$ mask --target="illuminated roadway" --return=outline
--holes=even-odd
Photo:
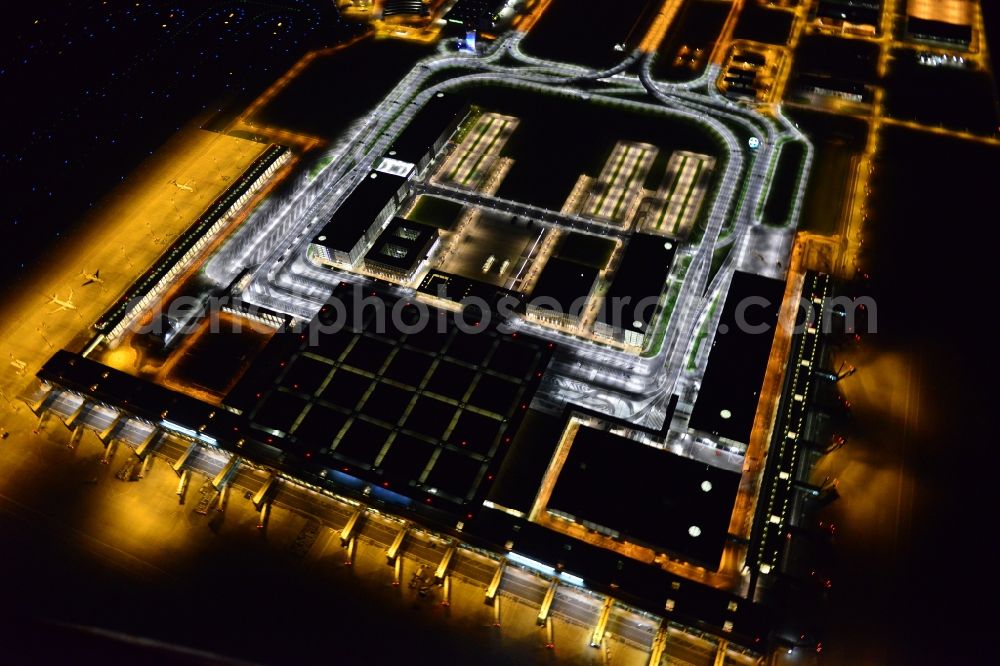
[[[682,397],[667,444],[683,442],[685,451],[700,458],[715,453],[710,441],[698,455],[696,441],[686,436],[686,421],[706,357],[702,352],[695,359],[695,371],[686,370],[691,345],[700,329],[713,333],[721,307],[708,320],[710,302],[724,293],[733,271],[739,268],[782,278],[803,191],[798,188],[788,229],[763,229],[759,216],[770,182],[779,144],[798,140],[807,146],[804,173],[811,165],[812,149],[798,130],[777,111],[773,119],[721,96],[711,84],[714,64],[697,80],[678,85],[654,81],[651,74],[651,56],[635,51],[614,68],[598,71],[528,56],[520,50],[520,32],[501,37],[483,56],[443,54],[424,59],[402,79],[349,138],[331,151],[332,163],[314,178],[302,177],[291,199],[262,206],[209,265],[208,274],[220,284],[227,284],[247,265],[256,273],[243,297],[246,302],[309,321],[331,295],[332,285],[341,280],[365,282],[364,276],[318,268],[303,258],[317,224],[326,220],[369,172],[431,95],[473,83],[498,84],[550,94],[598,101],[619,108],[694,119],[725,145],[721,182],[711,202],[706,228],[700,242],[687,248],[692,258],[674,304],[662,346],[648,358],[518,319],[512,327],[559,342],[563,353],[554,361],[560,373],[549,373],[539,392],[539,402],[557,408],[568,401],[654,427],[663,425],[665,403],[674,392]],[[617,228],[579,215],[569,215],[458,188],[417,183],[416,190],[562,227],[607,235],[621,235]],[[648,92],[659,104],[605,95],[592,85],[599,81],[618,91]],[[759,149],[752,151],[733,133],[727,122],[760,139]],[[454,69],[455,77],[424,89],[431,76]],[[728,253],[716,275],[711,275],[714,255],[728,248]],[[413,297],[413,289],[398,287],[397,295]],[[504,54],[516,60],[518,65],[499,64]],[[711,337],[702,341],[702,349],[711,348]]]
[[[798,138],[779,112],[775,121],[722,98],[709,87],[663,85],[649,75],[649,58],[635,52],[614,68],[600,72],[521,56],[518,35],[505,37],[483,56],[438,55],[421,61],[329,155],[333,161],[315,177],[302,176],[288,199],[269,201],[257,209],[207,265],[207,274],[219,284],[228,284],[247,267],[253,274],[244,300],[308,321],[329,297],[337,280],[366,283],[365,276],[319,268],[304,258],[317,223],[324,223],[395,141],[398,135],[433,95],[471,83],[502,84],[549,94],[598,101],[619,108],[694,120],[719,140],[727,154],[719,156],[721,181],[710,204],[704,237],[680,251],[691,259],[671,316],[667,338],[654,354],[647,358],[518,319],[513,327],[559,342],[561,350],[539,393],[539,402],[557,408],[570,401],[646,425],[662,425],[664,400],[697,379],[682,372],[694,332],[704,321],[713,295],[722,293],[733,271],[763,249],[768,258],[782,258],[781,232],[760,235],[748,232],[759,226],[758,212],[766,192],[779,141]],[[342,500],[287,481],[281,485],[274,502],[335,528],[343,526],[355,508]],[[449,197],[556,225],[613,236],[617,229],[582,216],[569,216],[450,187]],[[719,452],[712,442],[686,434],[687,403],[681,401],[667,441],[655,443],[718,466],[739,470],[743,464],[739,453]],[[591,627],[600,611],[601,599],[565,584],[557,594],[552,612],[571,621]],[[647,649],[656,630],[649,617],[619,609],[612,617],[608,631]],[[507,594],[538,605],[550,582],[545,577],[511,566],[500,588]],[[491,580],[497,560],[461,548],[454,564],[454,574],[485,586]],[[398,521],[368,512],[360,538],[388,547],[400,526]],[[432,566],[439,562],[444,542],[426,535],[407,540],[406,554]],[[186,465],[210,478],[226,464],[225,455],[201,447]],[[134,446],[148,438],[154,427],[137,419],[125,419],[114,432],[114,437]],[[109,428],[118,416],[113,409],[88,406],[78,421],[98,431]],[[82,399],[62,391],[54,395],[49,409],[67,418],[78,410]],[[232,481],[236,489],[254,491],[263,483],[263,474],[242,466]],[[175,461],[190,444],[166,434],[157,446],[157,454]],[[736,126],[761,140],[761,147],[753,153],[731,128]],[[713,257],[720,248],[729,249],[729,256],[714,279],[710,275]],[[599,81],[615,92],[635,92],[636,99],[609,96],[594,85]],[[426,88],[430,78],[454,70],[453,78]],[[413,297],[413,289],[395,287],[396,295]],[[520,64],[499,64],[506,53]]]

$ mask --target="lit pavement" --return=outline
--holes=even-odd
[[[0,322],[0,351],[5,359],[0,375],[6,390],[14,393],[57,348],[82,348],[92,333],[90,327],[166,249],[163,239],[172,238],[188,228],[216,197],[263,152],[267,145],[189,127],[176,135],[100,204],[71,241],[55,246],[45,271],[15,291],[9,292],[3,306],[5,315]],[[54,295],[65,301],[72,291],[74,309],[59,311],[47,302]],[[83,287],[84,274],[100,270],[101,281]],[[25,370],[18,373],[7,361],[23,361]]]
[[[21,465],[34,464],[30,448],[22,445],[33,438],[44,446],[69,440],[73,443],[73,456],[89,455],[100,485],[114,491],[99,515],[129,511],[133,517],[138,509],[136,493],[157,496],[158,513],[165,511],[178,477],[168,467],[187,450],[189,443],[166,434],[155,448],[156,463],[151,466],[151,477],[134,485],[116,481],[109,475],[135,459],[131,449],[149,435],[151,427],[133,418],[121,423],[114,436],[120,443],[107,466],[100,465],[101,449],[88,431],[108,428],[117,415],[107,408],[90,408],[80,419],[88,430],[75,436],[58,421],[77,411],[81,399],[61,391],[51,401],[38,436],[28,429],[39,426],[23,406],[18,409],[15,437],[23,443],[10,445],[23,459]],[[357,507],[348,501],[283,480],[271,501],[276,510],[267,521],[267,532],[284,529],[275,524],[287,514],[317,521],[329,531],[326,543],[318,548],[332,551],[342,564],[348,561],[347,551],[340,547],[337,537]],[[554,648],[562,658],[596,657],[600,653],[579,639],[589,637],[600,613],[603,596],[563,583],[558,589],[552,606]],[[544,630],[534,626],[534,617],[551,582],[548,578],[509,562],[500,586],[500,634],[522,622],[533,629],[534,640],[546,640]],[[659,619],[615,604],[612,611],[603,648],[630,658],[625,663],[644,663],[659,624]],[[497,557],[460,547],[450,566],[452,598],[463,596],[478,602],[470,605],[476,614],[483,614],[482,596],[498,566]],[[405,522],[374,512],[367,512],[359,530],[354,566],[381,569],[384,580],[391,580],[392,568],[385,565],[385,552]],[[102,527],[103,535],[90,549],[144,577],[170,577],[170,565],[161,565],[149,544],[132,543],[136,536],[127,537],[128,544],[120,544],[116,534]],[[423,565],[428,573],[437,566],[451,542],[412,525],[401,549],[404,562],[403,588],[409,579],[405,573]],[[712,664],[719,649],[716,640],[669,629],[666,656],[690,664]],[[174,511],[188,512],[197,503],[198,491],[226,465],[226,456],[200,446],[184,465],[195,474],[186,492],[187,501]],[[243,464],[231,479],[224,508],[227,513],[253,511],[243,494],[256,492],[266,480],[266,474]],[[752,664],[756,661],[730,649],[725,654],[730,663]],[[162,518],[151,516],[142,534],[155,529]],[[442,589],[433,585],[428,594],[441,601]],[[10,512],[14,499],[0,495]],[[217,514],[214,502],[208,509],[210,515]],[[175,529],[157,538],[176,536]],[[199,539],[196,532],[185,539]]]

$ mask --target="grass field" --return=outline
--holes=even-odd
[[[829,236],[838,232],[844,204],[848,199],[852,163],[864,148],[868,130],[866,123],[857,119],[835,117],[806,111],[797,110],[789,114],[809,136],[815,149],[812,171],[808,182],[798,229]]]
[[[805,147],[799,142],[785,142],[782,147],[764,206],[763,222],[768,225],[781,227],[788,223],[795,197],[802,173],[803,161],[805,157]]]
[[[463,208],[461,204],[445,199],[428,196],[420,196],[415,204],[406,217],[411,220],[432,226],[441,229],[449,229],[453,227],[461,214]]]

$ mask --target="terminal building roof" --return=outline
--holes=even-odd
[[[394,198],[406,181],[404,177],[382,172],[370,172],[347,197],[333,214],[328,222],[314,239],[312,243],[338,251],[350,252],[365,234],[379,215]]]
[[[376,240],[365,257],[366,261],[379,263],[403,271],[412,271],[426,256],[428,251],[438,235],[437,229],[420,223],[396,217],[389,224]]]
[[[658,550],[665,550],[713,569],[719,566],[740,480],[740,473],[720,469],[607,431],[581,426],[577,432],[548,503],[548,508],[617,532],[625,539],[639,542]]]
[[[690,427],[745,444],[749,443],[765,376],[784,292],[784,281],[738,271],[733,276],[709,355],[707,365],[689,422]]]
[[[363,484],[399,495],[401,502],[425,502],[462,516],[480,505],[532,399],[553,347],[534,337],[504,335],[493,326],[457,325],[454,313],[424,307],[425,321],[418,306],[346,283],[339,286],[306,333],[278,333],[225,400],[226,405],[243,413],[259,436],[281,437],[281,446],[288,456],[321,464],[342,482]],[[371,299],[385,302],[384,318],[368,303]]]
[[[665,286],[676,251],[676,242],[671,239],[647,234],[636,234],[631,237],[605,296],[605,302],[599,315],[600,320],[612,326],[618,318],[617,327],[647,334],[649,325],[655,316],[659,297]],[[615,307],[616,299],[620,307]]]
[[[590,294],[598,276],[598,269],[557,257],[551,257],[544,266],[532,291],[530,303],[534,306],[560,313],[567,313],[575,316],[580,314],[582,299]]]
[[[763,644],[774,623],[767,608],[727,592],[680,577],[646,563],[633,560],[499,510],[482,508],[471,522],[464,513],[465,526],[461,533],[454,532],[456,506],[447,509],[447,500],[428,494],[434,506],[374,484],[366,502],[376,505],[391,500],[405,516],[418,516],[470,543],[523,558],[582,577],[594,589],[613,590],[616,597],[652,612],[663,613],[664,603],[672,603],[671,619],[694,626],[727,627],[729,640],[751,648]],[[170,390],[70,352],[60,350],[45,365],[38,375],[42,380],[87,396],[91,400],[114,406],[187,437],[191,437],[320,486],[327,486],[342,494],[354,487],[360,496],[359,480],[316,460],[297,455],[284,438],[267,435],[271,442],[260,441],[247,424],[246,417]],[[303,335],[302,331],[279,334],[284,343],[264,350],[247,372],[260,377],[290,368],[278,381],[304,387],[303,381],[317,381],[313,372],[302,368],[294,370],[278,351]],[[509,364],[511,357],[504,352],[490,356],[485,367]],[[421,446],[399,449],[404,469],[408,456],[421,457]],[[457,336],[449,330],[446,344],[431,344],[428,348],[443,348],[449,353]],[[544,436],[559,437],[558,427],[546,427]],[[454,354],[466,359],[471,351],[455,349]],[[526,336],[510,336],[506,340],[525,342]],[[542,473],[534,462],[532,479]],[[536,426],[530,427],[535,436],[543,436]],[[428,343],[414,340],[415,348]],[[483,484],[488,484],[491,472],[487,472]],[[452,471],[444,464],[442,471]]]

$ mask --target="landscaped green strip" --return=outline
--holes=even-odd
[[[667,293],[665,297],[665,303],[661,309],[652,341],[640,355],[647,358],[655,356],[661,351],[675,306],[682,286],[693,259],[691,256],[684,256],[677,265],[675,274],[668,279]]]
[[[334,161],[335,157],[333,156],[326,156],[317,162],[312,168],[309,173],[309,179],[312,180],[316,178],[326,167]]]
[[[652,341],[645,351],[640,354],[644,357],[652,357],[657,355],[662,348],[668,327],[667,322],[674,307],[679,293],[679,289],[671,289],[667,296],[666,301],[661,311],[661,315]]]
[[[692,351],[689,355],[687,364],[688,370],[692,371],[696,369],[696,363],[697,355],[702,345],[708,334],[708,324],[712,321],[719,299],[717,295],[711,303],[707,314],[699,330],[693,346]]]
[[[492,116],[487,116],[483,119],[486,122],[477,122],[478,128],[473,130],[474,137],[467,149],[464,142],[462,143],[463,153],[448,177],[449,180],[454,180],[457,176],[463,164],[490,126],[493,120]]]
[[[407,219],[443,229],[448,229],[452,227],[462,213],[463,206],[456,202],[431,196],[422,195],[407,216]]]

